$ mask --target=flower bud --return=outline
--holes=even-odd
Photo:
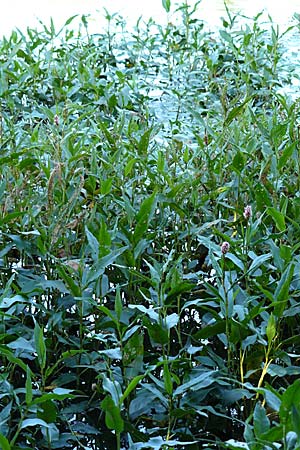
[[[229,252],[230,246],[229,242],[225,241],[224,241],[221,246],[221,251],[223,255],[224,255]]]
[[[252,216],[252,209],[251,205],[247,205],[244,209],[243,215],[246,220],[248,221]]]
[[[54,124],[57,126],[59,126],[59,116],[56,114],[54,117]]]

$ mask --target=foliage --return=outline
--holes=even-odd
[[[56,31],[53,22],[41,32],[29,28],[26,35],[16,31],[1,41],[0,115],[1,279],[0,314],[0,445],[4,450],[29,449],[85,449],[247,448],[253,450],[280,448],[300,449],[300,407],[299,236],[300,225],[299,170],[299,105],[277,91],[289,82],[292,72],[284,60],[283,34],[271,23],[263,28],[258,17],[239,28],[230,12],[218,34],[209,32],[186,3],[176,11],[182,15],[181,23],[160,26],[151,21],[129,33],[121,19],[107,14],[108,31],[92,36],[71,31],[72,17],[61,31]],[[86,17],[82,17],[83,29],[88,31]]]

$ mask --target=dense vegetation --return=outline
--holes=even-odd
[[[146,449],[187,448],[300,449],[300,284],[299,103],[279,94],[279,88],[289,83],[292,71],[284,57],[283,36],[271,22],[262,26],[259,16],[240,27],[229,13],[218,34],[210,32],[186,4],[179,8],[180,22],[166,26],[138,24],[131,33],[117,16],[107,16],[107,31],[90,37],[85,16],[79,33],[70,30],[71,19],[59,33],[52,23],[41,32],[29,28],[26,35],[16,31],[0,42],[0,109],[1,287],[0,306],[0,445],[2,449]]]

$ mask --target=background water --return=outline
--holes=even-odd
[[[126,18],[129,24],[133,25],[142,14],[146,21],[149,17],[153,17],[156,21],[165,22],[172,19],[172,13],[168,17],[163,9],[161,0],[40,0],[11,0],[1,4],[0,17],[0,35],[9,34],[13,28],[18,27],[23,30],[28,26],[34,27],[39,25],[37,18],[47,23],[52,16],[57,26],[60,26],[71,16],[75,14],[91,14],[90,22],[91,32],[97,32],[104,25],[103,12],[104,7],[111,13],[118,12]],[[300,0],[227,0],[228,7],[234,12],[239,12],[247,16],[252,16],[265,9],[265,11],[271,15],[274,21],[280,25],[285,26],[291,19],[294,12],[300,13]],[[202,0],[198,8],[199,10],[198,15],[205,20],[213,27],[217,26],[220,21],[220,16],[224,15],[224,4],[223,0]],[[188,0],[189,4],[194,4],[196,0]],[[173,7],[177,2],[171,0]]]

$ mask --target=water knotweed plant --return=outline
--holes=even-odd
[[[239,26],[239,17],[228,10],[219,30],[211,32],[201,18],[201,7],[186,2],[175,7],[167,0],[162,2],[170,20],[166,26],[140,20],[132,32],[119,16],[106,12],[107,27],[94,36],[89,32],[87,17],[71,18],[60,31],[52,21],[40,30],[15,31],[0,42],[0,316],[0,447],[6,450],[21,448],[74,449],[213,448],[297,448],[289,443],[299,441],[299,278],[299,180],[298,103],[284,94],[293,70],[284,55],[284,41],[296,31],[279,32],[260,15]],[[82,22],[78,33],[72,25],[76,19]]]

